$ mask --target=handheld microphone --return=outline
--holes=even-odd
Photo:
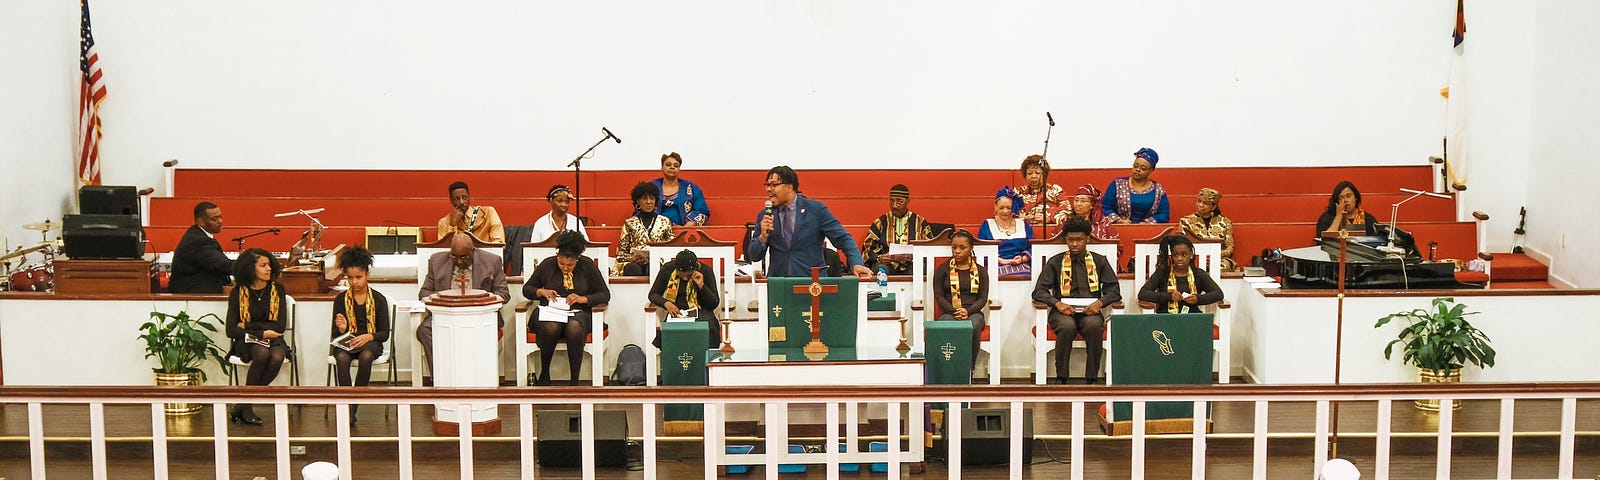
[[[765,202],[765,214],[770,216],[773,212],[773,203],[770,199]]]
[[[1046,113],[1049,126],[1050,126],[1052,127],[1056,125],[1050,112],[1047,111]]]
[[[615,141],[616,143],[620,144],[620,138],[613,134],[607,127],[602,127],[602,131],[611,139]]]

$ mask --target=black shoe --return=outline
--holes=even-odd
[[[1086,378],[1085,380],[1085,384],[1089,385],[1093,385],[1097,383],[1097,379],[1095,378]]]
[[[547,386],[551,385],[551,381],[549,377],[545,376],[541,376],[536,378],[535,385],[538,386]]]
[[[240,423],[242,420],[241,407],[237,405],[229,408],[228,415],[228,419],[230,423]]]
[[[351,405],[349,408],[349,425],[353,427],[357,422],[357,415],[358,405]]]
[[[239,422],[250,425],[259,426],[264,424],[263,420],[253,412],[253,408],[247,405],[240,407],[239,416]]]
[[[1068,384],[1067,378],[1063,377],[1056,377],[1053,383],[1060,385],[1064,385]]]

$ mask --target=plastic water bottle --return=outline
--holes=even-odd
[[[877,273],[876,278],[879,292],[886,295],[888,292],[887,288],[888,280],[888,275],[884,267],[880,267]]]

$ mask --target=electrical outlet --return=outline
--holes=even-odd
[[[290,445],[289,450],[290,454],[294,456],[306,455],[306,446],[302,445]]]

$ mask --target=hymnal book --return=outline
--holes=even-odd
[[[350,340],[354,338],[355,335],[350,331],[330,340],[330,345],[345,351],[350,351],[353,347],[349,344]]]
[[[1090,297],[1061,297],[1060,301],[1072,307],[1075,312],[1083,312],[1087,306],[1088,306],[1099,300],[1098,298]]]
[[[271,347],[270,343],[265,339],[246,333],[244,339],[246,343],[254,344],[259,345],[265,347]]]
[[[892,243],[888,245],[889,249],[888,254],[893,255],[913,255],[913,249],[911,245],[907,244],[902,244]]]

